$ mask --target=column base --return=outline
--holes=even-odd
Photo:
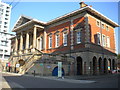
[[[31,52],[35,52],[35,48],[33,48],[32,47]]]
[[[14,51],[14,55],[17,55],[19,53],[15,52]]]
[[[19,51],[20,56],[23,52],[21,51]]]
[[[28,50],[26,48],[25,53],[28,53]]]

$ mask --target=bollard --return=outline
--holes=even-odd
[[[35,76],[35,69],[33,75],[34,73],[34,78]]]

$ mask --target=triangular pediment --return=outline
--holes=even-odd
[[[20,16],[16,23],[17,24],[15,24],[13,29],[14,29],[28,22],[32,20],[32,18],[25,16],[21,15],[23,16]]]

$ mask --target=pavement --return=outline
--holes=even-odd
[[[26,75],[28,74],[23,75],[19,74],[6,72],[2,72],[2,74],[5,74],[9,76],[23,76],[27,78],[32,77],[30,78],[34,78],[35,76],[36,79],[39,78],[47,80],[47,79],[52,80],[60,81],[61,83],[64,82],[69,83],[73,84],[71,83],[76,84],[88,84],[97,83],[103,78],[107,78],[105,77],[110,78],[112,78],[110,77],[115,76],[118,74],[104,75],[90,76],[85,75],[87,76],[83,75],[84,76],[67,76],[60,78],[53,76],[43,76],[35,75],[37,76],[31,75]],[[2,81],[3,88],[10,88],[10,86],[13,86],[11,88],[23,88],[23,86],[10,80],[11,81],[6,82],[6,81],[3,76],[3,83]],[[9,86],[8,84],[9,82]]]
[[[8,83],[4,78],[3,76],[2,79],[0,82],[2,84],[1,87],[4,88],[10,88],[9,84]]]
[[[34,76],[37,78],[41,78],[53,80],[62,81],[72,83],[83,83],[81,84],[85,83],[83,84],[88,83],[95,83],[97,81],[89,80],[77,80],[73,78],[67,78],[63,77],[59,78],[54,76]],[[23,75],[26,76],[33,77],[33,75]]]
[[[53,80],[62,81],[72,83],[95,83],[97,81],[87,80],[79,80],[75,79],[75,77],[68,76],[59,78],[55,76],[43,76],[35,75],[37,76],[25,74],[24,75],[20,74],[12,73],[7,72],[3,72],[3,73],[12,75],[23,76],[31,77],[40,78],[48,79]],[[70,79],[70,77],[71,77],[71,78]]]

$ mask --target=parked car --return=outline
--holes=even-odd
[[[120,70],[112,70],[113,75],[115,73],[120,73]]]

